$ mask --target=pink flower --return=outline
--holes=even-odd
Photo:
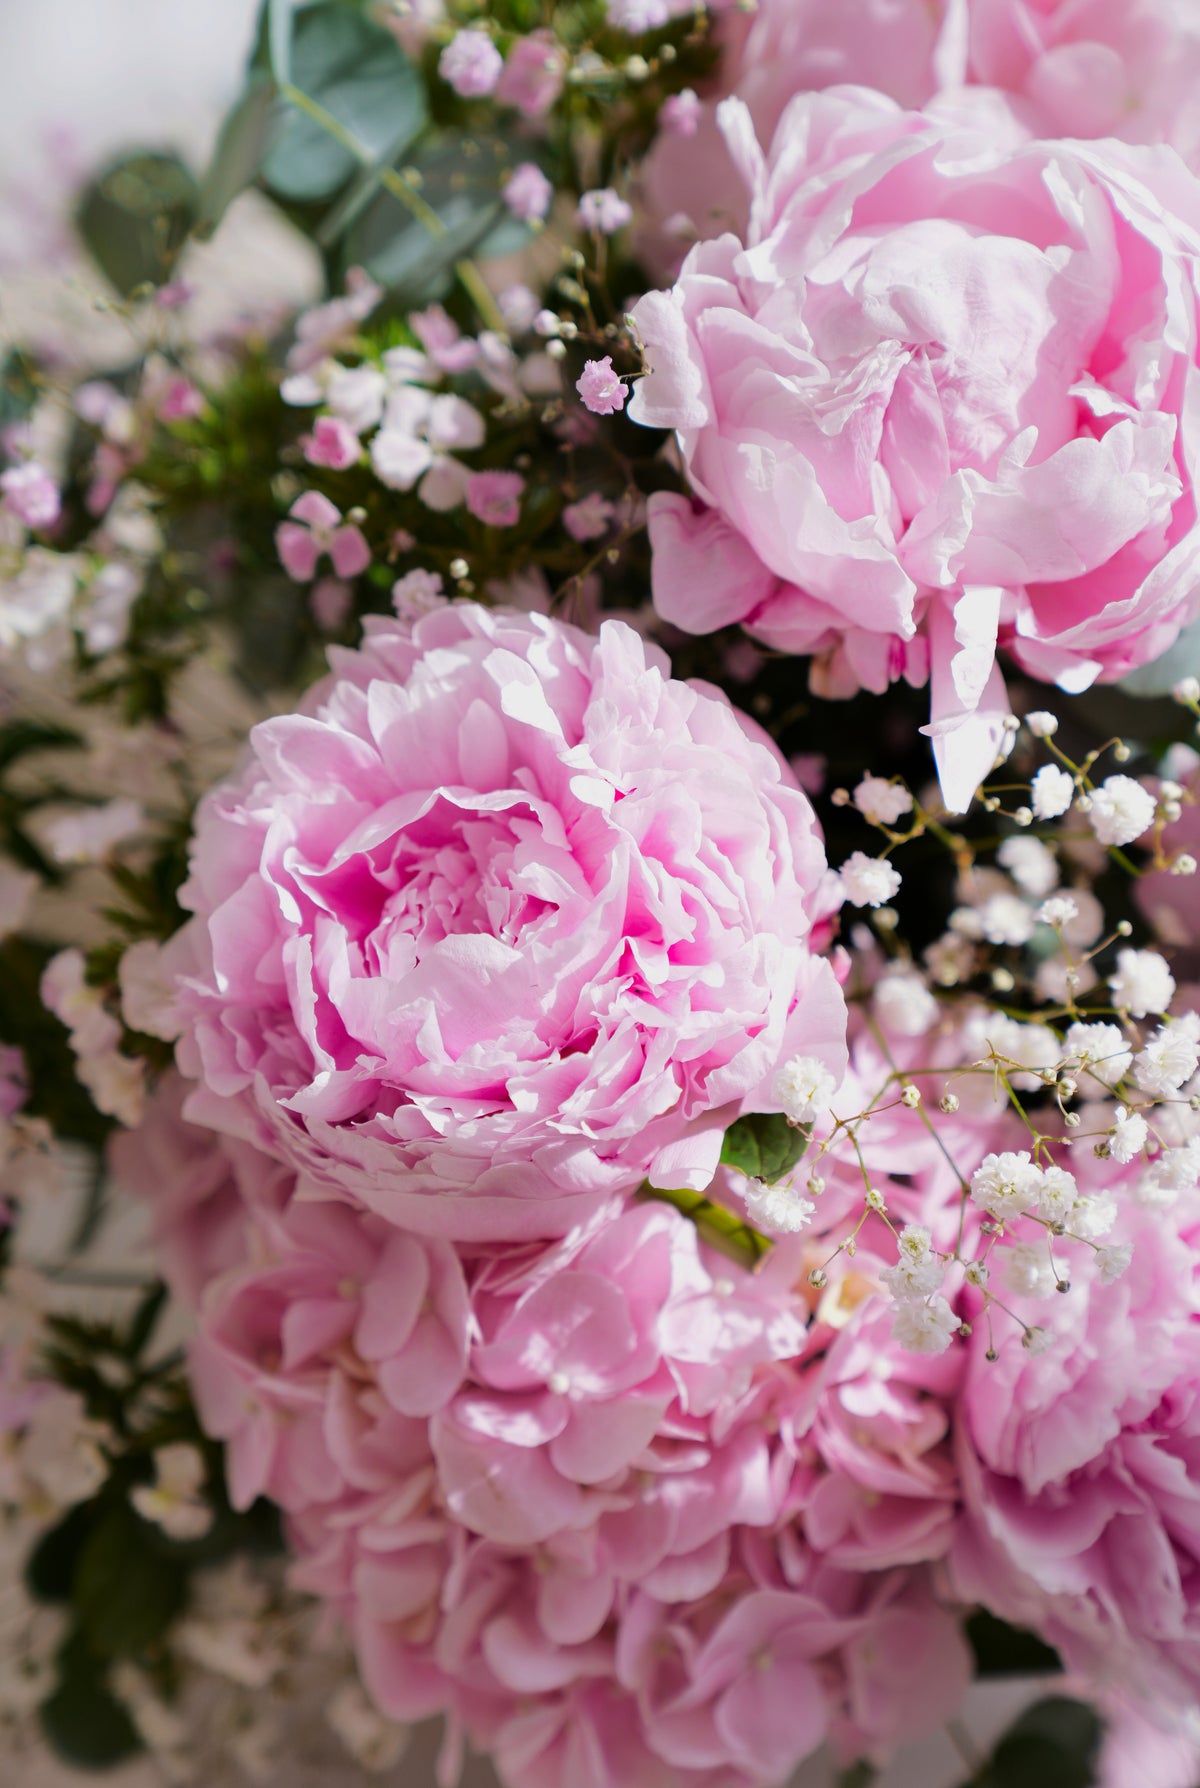
[[[170,947],[187,1021],[179,1062],[198,1084],[188,1108],[194,1119],[247,1138],[387,1217],[431,1233],[500,1237],[560,1233],[607,1194],[651,1177],[673,1186],[708,1184],[727,1122],[741,1108],[771,1108],[766,1091],[780,1062],[802,1052],[840,1068],[845,1008],[830,969],[808,952],[809,909],[826,869],[813,814],[774,746],[712,691],[670,680],[665,659],[623,624],[607,621],[596,640],[554,620],[451,603],[406,624],[371,617],[361,652],[333,651],[334,672],[300,713],[255,728],[247,768],[202,804],[183,901],[197,916]]]
[[[1138,1210],[1128,1186],[1121,1194],[1121,1238],[1134,1243],[1132,1265],[1110,1286],[1080,1258],[1072,1267],[1070,1296],[1030,1304],[1022,1313],[1052,1331],[1051,1346],[1034,1356],[1011,1333],[994,1364],[985,1361],[986,1335],[976,1329],[962,1398],[959,1455],[967,1513],[952,1559],[957,1586],[1005,1618],[1036,1627],[1073,1667],[1167,1708],[1195,1703],[1200,1676],[1200,1539],[1200,1491],[1194,1467],[1200,1442],[1200,1385],[1196,1373],[1197,1233],[1194,1214]],[[1112,1166],[1089,1170],[1096,1187],[1113,1188]]]
[[[6,507],[25,526],[34,530],[43,530],[52,526],[61,513],[61,502],[57,484],[36,461],[30,460],[9,468],[0,475],[0,486]]]
[[[614,514],[613,504],[597,492],[591,492],[586,496],[563,510],[563,524],[572,538],[581,543],[603,536],[608,530]]]
[[[514,527],[520,519],[520,499],[525,487],[525,480],[520,473],[499,471],[471,473],[467,483],[466,500],[468,511],[489,526],[500,527]]]
[[[566,54],[549,31],[536,31],[516,40],[509,52],[496,89],[496,98],[500,103],[514,107],[528,118],[540,118],[552,107],[562,90],[566,69]]]
[[[588,360],[575,386],[586,408],[594,414],[610,415],[623,410],[627,395],[626,388],[613,368],[611,355],[598,360]]]
[[[930,679],[934,747],[948,804],[961,810],[994,760],[1009,707],[995,652],[1005,646],[1026,672],[1077,690],[1158,656],[1193,612],[1200,542],[1185,416],[1197,386],[1197,283],[1189,243],[1200,214],[1193,188],[1159,153],[1111,144],[1033,143],[997,107],[976,102],[965,123],[901,110],[880,95],[848,90],[794,100],[764,158],[741,102],[725,101],[721,120],[755,198],[746,247],[730,236],[692,249],[673,293],[647,295],[634,311],[653,371],[638,386],[631,415],[674,431],[700,509],[671,494],[651,500],[655,601],[664,617],[693,632],[740,620],[770,646],[815,656],[814,685],[824,695]],[[1162,354],[1147,371],[1125,295],[1140,255],[1159,273],[1138,286]]]
[[[442,51],[438,65],[438,73],[462,98],[485,97],[495,90],[503,69],[503,58],[487,31],[475,28],[459,30]]]
[[[604,235],[614,235],[632,220],[632,207],[612,187],[584,192],[578,204],[578,222],[583,229]]]
[[[305,458],[309,463],[335,470],[344,470],[357,463],[362,451],[358,436],[349,423],[338,417],[323,415],[316,418],[311,434],[301,437]]]
[[[515,216],[526,222],[541,221],[546,217],[553,197],[554,187],[534,162],[525,162],[518,165],[506,181],[502,190],[505,203]]]
[[[299,582],[309,581],[314,575],[320,559],[327,553],[338,577],[353,578],[365,570],[372,560],[369,547],[357,525],[341,523],[341,511],[322,493],[308,490],[293,504],[290,514],[294,519],[280,524],[276,531],[276,544],[282,564],[290,577]]]
[[[479,345],[472,337],[464,336],[458,326],[441,305],[432,305],[422,312],[409,314],[408,322],[428,355],[443,372],[456,373],[467,370],[475,364],[479,356]]]
[[[296,340],[287,357],[287,369],[294,374],[308,372],[341,348],[353,342],[359,324],[370,315],[382,296],[382,289],[359,267],[347,271],[345,294],[301,314],[296,322]]]
[[[684,138],[694,137],[698,131],[702,114],[701,103],[695,91],[689,88],[668,98],[663,104],[660,114],[660,121],[664,129]]]

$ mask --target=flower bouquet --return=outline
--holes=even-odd
[[[794,1776],[865,1788],[913,1743],[947,1730],[946,1784],[1192,1788],[1200,1764],[1200,755],[1200,14],[1170,0],[573,0],[266,0],[243,89],[200,173],[152,145],[95,170],[72,198],[74,273],[100,331],[31,316],[0,370],[0,1124],[3,1495],[9,1560],[2,1743],[24,1773],[48,1747],[84,1770],[143,1756],[152,1781],[458,1781],[469,1749],[509,1788],[769,1788]],[[310,295],[270,305],[249,291],[254,226],[302,252]],[[1033,1678],[1025,1710],[992,1750],[963,1715],[975,1682]],[[440,1755],[399,1765],[412,1725],[438,1717]]]

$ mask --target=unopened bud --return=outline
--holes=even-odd
[[[910,1083],[904,1086],[901,1096],[902,1103],[909,1108],[917,1108],[921,1103],[921,1091],[916,1085]]]
[[[959,1109],[959,1099],[954,1093],[945,1093],[939,1101],[939,1108],[943,1113],[952,1114]]]
[[[827,1275],[822,1268],[812,1269],[809,1275],[809,1284],[818,1291],[825,1289],[828,1283]]]

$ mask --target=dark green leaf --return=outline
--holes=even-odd
[[[131,1360],[138,1359],[149,1341],[167,1299],[167,1286],[160,1282],[148,1291],[133,1316],[125,1342],[124,1351]]]
[[[36,403],[39,391],[35,366],[22,349],[15,347],[8,352],[0,366],[0,427],[6,427],[27,417]]]
[[[113,1502],[92,1530],[79,1555],[73,1598],[79,1611],[82,1630],[91,1648],[100,1656],[135,1655],[159,1639],[182,1608],[186,1598],[186,1572],[178,1561],[166,1556],[154,1545],[154,1535],[124,1502]]]
[[[750,1177],[772,1184],[785,1176],[804,1155],[810,1137],[807,1133],[790,1125],[782,1114],[751,1114],[738,1120],[726,1131],[720,1161]]]
[[[59,1655],[59,1685],[39,1709],[43,1728],[50,1745],[64,1761],[83,1769],[108,1769],[140,1751],[142,1743],[127,1713],[108,1688],[103,1670],[76,1635],[62,1649]]]
[[[30,720],[14,720],[0,726],[0,773],[21,757],[33,751],[62,749],[79,746],[82,742],[78,734],[56,725]]]
[[[1051,1697],[1026,1710],[998,1743],[991,1759],[973,1779],[970,1788],[1091,1788],[1102,1729],[1100,1719],[1092,1707],[1065,1697]]]
[[[298,14],[292,36],[290,85],[315,102],[354,138],[359,149],[371,160],[396,151],[396,145],[412,141],[424,126],[427,111],[421,80],[390,33],[355,11],[332,0]],[[262,169],[267,187],[282,198],[308,203],[331,199],[363,164],[362,157],[343,144],[318,121],[293,102],[284,118]]]
[[[77,1505],[41,1537],[26,1561],[25,1580],[30,1593],[37,1600],[49,1603],[66,1602],[70,1600],[79,1553],[96,1518],[97,1504],[92,1501]]]
[[[859,1761],[842,1771],[838,1777],[837,1788],[869,1788],[875,1778],[876,1772],[873,1766],[865,1761]]]
[[[260,73],[252,76],[244,92],[224,120],[213,156],[201,183],[193,233],[202,239],[210,237],[232,200],[257,178],[267,153],[277,102],[277,89],[270,78]]]
[[[271,71],[276,81],[282,84],[289,83],[292,78],[291,48],[295,6],[295,0],[267,0],[267,39]]]
[[[967,1621],[966,1634],[975,1654],[976,1675],[982,1678],[992,1678],[1010,1675],[1031,1675],[1061,1671],[1062,1665],[1057,1653],[1034,1634],[1007,1624],[985,1610],[980,1610]]]
[[[174,262],[196,219],[199,194],[193,176],[176,156],[146,152],[120,158],[86,186],[77,207],[76,223],[86,248],[118,292],[126,296],[142,286],[163,284],[170,276]]]

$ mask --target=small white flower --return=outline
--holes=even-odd
[[[44,829],[51,853],[58,862],[64,864],[81,864],[101,862],[110,855],[116,845],[138,832],[146,822],[141,803],[127,799],[115,799],[99,807],[85,808],[52,821]]]
[[[1074,779],[1058,765],[1048,764],[1041,767],[1031,781],[1031,804],[1035,816],[1043,821],[1061,817],[1070,808],[1075,792]]]
[[[1139,838],[1153,823],[1156,811],[1156,799],[1142,784],[1130,777],[1120,774],[1111,776],[1093,793],[1089,819],[1098,841],[1105,846],[1123,846]]]
[[[768,1185],[760,1180],[748,1178],[743,1196],[748,1215],[754,1226],[765,1233],[780,1234],[796,1234],[806,1228],[815,1213],[816,1206],[793,1188],[785,1184]]]
[[[1153,1098],[1165,1098],[1178,1091],[1196,1072],[1200,1064],[1200,1047],[1190,1029],[1179,1022],[1167,1020],[1138,1054],[1134,1062],[1134,1077],[1139,1087]]]
[[[868,857],[864,852],[855,852],[841,867],[839,874],[846,897],[854,906],[878,908],[892,898],[901,886],[901,877],[889,862],[883,859]]]
[[[1128,1072],[1132,1062],[1132,1055],[1123,1031],[1117,1025],[1101,1022],[1075,1022],[1068,1028],[1064,1041],[1064,1063],[1079,1067],[1110,1088],[1115,1087]]]
[[[944,1297],[936,1296],[928,1302],[903,1301],[896,1304],[893,1314],[893,1336],[899,1346],[913,1352],[936,1354],[944,1353],[959,1328],[959,1320]]]
[[[1029,1354],[1036,1356],[1043,1354],[1053,1346],[1053,1335],[1047,1330],[1039,1326],[1034,1326],[1025,1330],[1022,1337],[1022,1345]]]
[[[913,971],[904,970],[883,975],[874,990],[873,1009],[883,1029],[893,1036],[910,1037],[921,1036],[931,1028],[938,1016],[938,1004],[919,974]]]
[[[853,804],[869,822],[891,826],[913,808],[913,798],[905,786],[868,774],[862,779],[853,792]]]
[[[1176,984],[1165,959],[1159,953],[1149,950],[1124,949],[1118,953],[1116,973],[1108,981],[1116,1008],[1138,1018],[1166,1012],[1176,991]]]
[[[1065,1222],[1078,1198],[1078,1188],[1075,1178],[1068,1170],[1056,1165],[1052,1165],[1043,1170],[1038,1188],[1036,1208],[1038,1214],[1048,1223],[1056,1224]]]
[[[1054,1295],[1057,1284],[1057,1276],[1046,1243],[1018,1242],[1003,1250],[1004,1274],[1007,1286],[1018,1295],[1034,1298],[1044,1298]]]
[[[1103,1190],[1077,1201],[1070,1214],[1068,1228],[1070,1234],[1080,1240],[1098,1242],[1108,1235],[1117,1219],[1117,1204],[1111,1192]]]
[[[1053,713],[1046,711],[1033,711],[1025,715],[1025,723],[1032,735],[1039,739],[1047,739],[1052,737],[1058,732],[1059,720]]]
[[[820,1060],[807,1056],[796,1056],[783,1064],[772,1080],[771,1097],[793,1124],[810,1124],[826,1109],[837,1088],[837,1082]]]
[[[1039,899],[1050,894],[1058,884],[1059,876],[1058,862],[1053,852],[1037,838],[1028,836],[1014,836],[1004,840],[997,853],[997,859],[1025,894],[1032,899]]]
[[[1149,1134],[1148,1125],[1140,1113],[1133,1112],[1124,1107],[1117,1107],[1115,1126],[1109,1137],[1109,1153],[1112,1159],[1122,1165],[1127,1164],[1145,1149]]]
[[[932,1250],[930,1232],[921,1225],[907,1225],[898,1237],[898,1258],[896,1264],[883,1270],[880,1275],[881,1280],[897,1300],[926,1298],[939,1291],[945,1276],[945,1265]]]
[[[1163,1188],[1174,1193],[1193,1190],[1200,1181],[1200,1140],[1194,1140],[1181,1147],[1165,1150],[1152,1165],[1151,1169]]]
[[[1013,1221],[1035,1207],[1039,1199],[1042,1174],[1026,1151],[988,1154],[972,1176],[970,1186],[971,1197],[979,1207],[998,1221]]]
[[[1200,683],[1195,676],[1189,676],[1182,679],[1173,686],[1172,695],[1177,702],[1187,705],[1200,701]]]
[[[1125,1242],[1101,1248],[1096,1257],[1099,1278],[1102,1284],[1111,1285],[1125,1273],[1131,1263],[1133,1252],[1133,1243]]]
[[[1196,875],[1200,867],[1195,856],[1188,853],[1180,853],[1173,861],[1170,866],[1170,874],[1187,878]]]
[[[137,1485],[130,1491],[130,1501],[142,1518],[159,1526],[169,1537],[180,1540],[196,1540],[208,1532],[214,1519],[214,1511],[202,1494],[207,1467],[199,1450],[185,1442],[162,1447],[153,1454],[156,1477],[154,1485]]]
[[[1034,915],[1039,922],[1061,928],[1072,919],[1078,917],[1079,909],[1076,900],[1069,894],[1057,894],[1044,901]]]
[[[979,909],[982,934],[989,942],[997,946],[1020,946],[1032,938],[1035,922],[1033,911],[1027,903],[1014,893],[998,892],[990,895]]]

